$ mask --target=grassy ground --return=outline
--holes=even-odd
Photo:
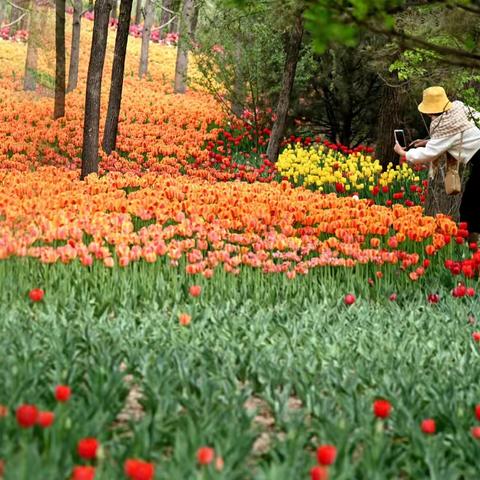
[[[73,464],[81,462],[74,450],[79,437],[96,436],[104,447],[96,479],[122,478],[122,463],[126,457],[139,457],[156,462],[158,479],[308,479],[308,471],[315,463],[315,448],[322,443],[332,443],[339,449],[338,460],[330,472],[333,479],[478,479],[478,443],[469,432],[475,421],[472,407],[480,400],[478,348],[470,336],[475,329],[471,315],[478,309],[475,300],[453,298],[443,289],[440,304],[430,305],[420,291],[399,292],[399,301],[390,303],[381,289],[376,300],[360,280],[350,280],[350,286],[341,275],[329,282],[320,273],[290,282],[246,271],[238,277],[221,276],[207,283],[198,299],[189,297],[187,280],[171,269],[150,267],[150,276],[137,265],[124,271],[99,269],[88,276],[82,268],[60,266],[27,268],[15,260],[2,265],[0,341],[0,402],[13,410],[21,403],[35,403],[43,409],[55,409],[58,418],[51,429],[19,432],[13,414],[0,421],[0,458],[7,459],[6,479],[68,478]],[[211,445],[226,462],[222,471],[200,469],[194,455],[201,445]],[[386,422],[374,420],[372,401],[384,397],[393,403],[393,413]],[[56,405],[51,390],[60,382],[72,386],[73,398],[67,405]],[[43,301],[33,305],[28,299],[28,275],[32,287],[41,286],[47,292]],[[427,416],[436,419],[438,434],[429,437],[422,433],[418,425]],[[355,290],[358,300],[351,308],[343,305],[343,294]],[[187,327],[179,325],[178,313],[191,313],[193,322]]]

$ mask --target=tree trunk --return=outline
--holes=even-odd
[[[147,75],[148,71],[148,59],[151,29],[153,21],[154,13],[154,0],[146,0],[145,4],[144,13],[144,23],[142,35],[142,40],[140,61],[139,70],[139,77],[142,78]]]
[[[29,28],[29,33],[26,58],[24,80],[24,91],[36,91],[36,86],[37,57],[38,49],[38,36],[39,30],[38,26],[39,22],[39,12],[35,1],[32,1]]]
[[[116,38],[109,99],[107,114],[104,131],[103,146],[104,151],[109,154],[116,149],[116,142],[119,116],[121,104],[123,86],[125,62],[128,39],[133,0],[122,0],[120,6],[120,11],[118,28]]]
[[[76,89],[78,82],[78,73],[80,53],[80,42],[81,26],[82,0],[74,0],[74,5],[72,25],[72,32],[71,51],[68,82],[67,91],[69,92]]]
[[[194,9],[193,16],[191,24],[191,28],[192,34],[191,33],[192,38],[192,42],[196,42],[196,33],[199,21],[200,15],[200,4],[198,1],[194,7]]]
[[[271,135],[267,150],[267,156],[272,163],[277,161],[280,150],[280,144],[285,132],[286,123],[290,100],[295,78],[296,70],[299,58],[304,30],[303,14],[299,14],[295,19],[295,23],[291,31],[286,53],[287,53],[282,82],[282,87],[279,98],[276,111],[276,119],[272,129]]]
[[[141,23],[142,11],[142,0],[137,0],[136,5],[135,24],[138,25]]]
[[[446,172],[446,156],[444,155],[438,160],[439,168],[437,169],[433,178],[429,180],[428,190],[424,207],[426,215],[434,216],[440,213],[451,216],[457,223],[460,219],[460,206],[462,195],[462,193],[455,195],[447,195],[445,188],[445,183],[444,179]],[[468,178],[468,170],[462,163],[460,166],[460,174],[462,181],[462,192],[464,191],[466,182]]]
[[[171,11],[173,6],[173,1],[171,0],[163,0],[162,5],[161,17],[160,21],[160,25],[166,25],[172,17]],[[169,30],[171,24],[166,27],[165,27],[161,30],[160,35],[161,38],[165,38],[165,37],[169,31]]]
[[[56,62],[55,85],[54,119],[62,118],[65,114],[66,62],[65,33],[65,0],[56,0],[56,11],[55,34]]]
[[[245,82],[242,67],[242,62],[243,46],[239,38],[237,38],[236,43],[234,54],[235,59],[234,72],[234,84],[232,104],[231,108],[233,113],[238,117],[242,117],[244,111],[245,99],[246,95],[245,88]]]
[[[16,6],[12,5],[11,10],[10,18],[8,24],[13,23],[10,28],[10,35],[14,35],[18,30],[26,30],[28,25],[28,18],[29,16],[28,11],[30,0],[17,0],[13,2]]]
[[[111,17],[113,19],[117,19],[118,17],[118,4],[117,0],[113,0],[112,4]]]
[[[176,17],[174,19],[169,25],[169,32],[171,33],[175,33],[179,32],[179,25],[180,21],[179,14],[173,14],[171,15]],[[171,10],[175,12],[179,12],[181,7],[181,0],[171,0],[170,7]]]
[[[0,2],[0,25],[3,23],[7,16],[6,14],[7,6],[6,2]]]
[[[380,107],[378,121],[376,151],[376,155],[384,169],[390,162],[393,164],[398,164],[399,159],[397,154],[393,151],[394,145],[394,130],[402,128],[402,114],[403,106],[401,89],[396,87],[391,87],[385,84],[382,88]]]
[[[94,22],[92,42],[90,58],[87,79],[84,126],[84,133],[82,155],[81,179],[84,179],[89,173],[98,173],[99,123],[102,79],[107,43],[110,11],[112,7],[112,0],[96,0],[94,10]]]
[[[186,93],[188,72],[188,55],[193,33],[193,24],[195,5],[195,0],[184,0],[181,17],[179,43],[178,41],[176,64],[175,75],[174,92],[182,94]]]

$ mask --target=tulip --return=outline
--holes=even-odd
[[[315,466],[311,468],[310,472],[310,476],[311,480],[328,480],[329,476],[328,473],[328,469],[322,466]]]
[[[319,464],[324,466],[328,466],[332,465],[335,461],[337,453],[336,447],[332,445],[326,444],[321,446],[317,448],[317,460]]]
[[[82,439],[78,442],[77,447],[77,451],[78,455],[84,459],[92,459],[96,457],[99,446],[99,443],[97,439],[90,437]]]
[[[423,433],[432,435],[436,433],[436,425],[435,420],[431,419],[426,419],[421,422],[421,429]]]
[[[196,458],[197,456],[197,460],[200,465],[207,465],[211,463],[214,459],[215,455],[214,449],[209,447],[200,447],[197,451]]]
[[[42,289],[36,288],[29,291],[29,297],[32,302],[41,302],[44,297],[45,293]]]
[[[43,428],[47,428],[51,426],[53,424],[55,417],[54,413],[50,411],[41,411],[38,413],[37,420],[37,424],[41,426]]]
[[[374,414],[376,417],[384,419],[389,417],[390,416],[392,407],[390,402],[389,401],[380,399],[381,400],[376,400],[373,404],[373,410]]]
[[[38,412],[37,407],[33,405],[23,404],[17,408],[16,413],[16,418],[19,425],[23,428],[28,428],[32,427],[36,424],[38,416]]]
[[[70,399],[71,395],[71,389],[69,386],[63,385],[57,385],[55,389],[55,397],[58,402],[64,403],[68,401]]]
[[[355,295],[351,294],[347,294],[346,296],[345,294],[344,301],[345,305],[350,306],[354,304],[356,300],[356,299]]]

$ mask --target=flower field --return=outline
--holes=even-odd
[[[65,119],[51,121],[53,102],[42,87],[28,94],[21,90],[26,45],[0,39],[0,386],[0,477],[6,480],[217,479],[293,480],[300,479],[478,479],[480,439],[480,329],[477,323],[480,255],[475,244],[467,244],[468,230],[445,216],[427,217],[422,210],[428,184],[424,171],[413,171],[405,165],[383,171],[369,148],[351,150],[314,138],[288,138],[278,164],[269,163],[264,154],[270,133],[268,122],[259,132],[227,117],[213,97],[192,85],[186,95],[173,95],[174,47],[152,44],[148,79],[136,79],[140,41],[133,32],[130,39],[117,153],[102,156],[99,174],[81,182],[79,176],[86,60],[80,67],[80,89],[68,94]],[[82,59],[88,58],[90,27],[87,22],[82,41]],[[50,68],[48,53],[40,59],[46,71]],[[109,54],[104,78],[109,78],[112,58]]]

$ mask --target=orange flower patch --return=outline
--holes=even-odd
[[[399,205],[389,208],[362,201],[287,187],[283,184],[212,183],[198,179],[149,173],[142,176],[130,174],[110,173],[102,177],[92,176],[82,183],[75,172],[44,166],[35,172],[3,171],[0,186],[0,259],[16,256],[37,257],[42,263],[79,262],[88,267],[95,261],[102,261],[107,267],[116,264],[126,267],[131,262],[142,261],[153,263],[166,257],[173,266],[185,261],[187,273],[210,277],[217,266],[233,274],[239,273],[240,266],[259,268],[267,273],[294,272],[304,274],[313,268],[327,265],[349,267],[359,264],[398,264],[404,269],[419,266],[420,256],[402,249],[402,244],[414,242],[429,243],[457,229],[453,222],[442,216],[436,218],[424,216],[421,208],[407,208]],[[424,271],[417,271],[415,277],[420,276]]]

